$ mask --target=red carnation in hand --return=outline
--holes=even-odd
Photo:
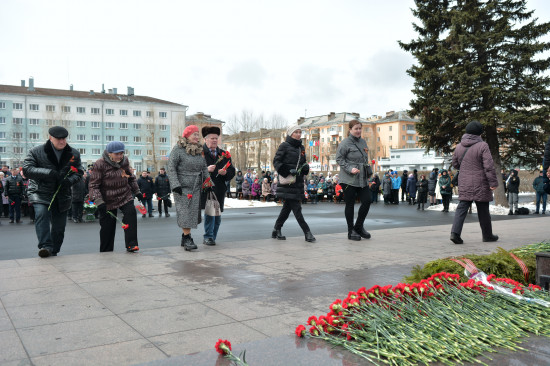
[[[142,196],[144,197],[142,198],[146,198],[146,194],[144,192]]]
[[[227,340],[218,339],[218,340],[215,345],[215,348],[217,352],[223,355],[229,354],[231,350],[231,343]]]
[[[306,333],[306,329],[304,325],[300,325],[296,327],[295,334],[299,337],[304,337]]]
[[[192,198],[192,194],[187,194],[187,198],[190,200]]]
[[[231,155],[229,151],[227,151],[225,152],[225,156],[227,159],[231,158]]]
[[[77,173],[78,171],[78,169],[76,167],[72,166],[71,165],[70,169],[72,172]]]
[[[124,230],[128,229],[129,225],[127,224],[123,224],[122,227]]]
[[[15,203],[13,200],[11,203],[12,206],[16,204]]]
[[[157,200],[160,201],[163,199],[161,197],[157,197]]]

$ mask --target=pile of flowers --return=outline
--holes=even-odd
[[[465,282],[459,282],[459,275],[441,272],[417,283],[380,286],[376,285],[369,289],[363,287],[354,292],[350,292],[344,300],[338,299],[331,304],[327,315],[311,316],[307,322],[309,329],[300,324],[295,331],[297,336],[319,338],[341,347],[375,364],[384,363],[395,365],[415,365],[419,363],[438,362],[449,364],[456,362],[482,362],[475,358],[487,352],[494,352],[497,346],[512,350],[524,350],[519,345],[521,338],[532,334],[550,336],[550,294],[535,285],[525,286],[518,282],[507,278],[498,278],[478,272]]]

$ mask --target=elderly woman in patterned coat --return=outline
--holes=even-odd
[[[167,173],[174,196],[178,225],[183,231],[181,244],[187,251],[198,249],[191,236],[191,228],[196,228],[201,221],[200,205],[202,184],[209,175],[205,159],[202,154],[203,148],[200,142],[200,136],[198,127],[194,125],[190,125],[185,128],[183,135],[171,152],[168,166]]]

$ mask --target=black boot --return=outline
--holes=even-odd
[[[272,234],[272,238],[274,238],[280,240],[286,240],[286,237],[282,235],[281,230],[282,229],[273,229]]]
[[[513,211],[510,209],[508,213],[508,215],[513,215]]]
[[[422,211],[424,211],[424,203],[422,203]]]
[[[463,244],[463,240],[461,238],[459,234],[452,232],[450,238],[451,241],[455,244]]]
[[[483,242],[493,242],[498,241],[499,238],[498,235],[496,235],[492,234],[491,236],[487,237],[483,237]]]
[[[182,235],[181,246],[187,251],[194,250],[192,249],[197,249],[197,247],[192,238],[190,234],[186,235],[184,234]]]
[[[348,238],[349,240],[360,241],[361,239],[361,237],[359,233],[357,233],[353,228],[352,230],[348,232]]]
[[[305,241],[310,242],[315,242],[316,240],[316,239],[311,232],[312,231],[309,231],[305,233]]]
[[[362,237],[362,238],[369,239],[371,238],[371,234],[366,231],[363,227],[359,228],[354,228],[354,231]]]

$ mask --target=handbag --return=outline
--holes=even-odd
[[[369,178],[373,175],[373,171],[372,168],[368,162],[368,156],[367,154],[366,159],[367,163],[365,164],[364,165],[364,166],[366,169],[367,178]],[[364,157],[363,150],[358,147],[356,143],[352,141],[352,142],[361,153]]]
[[[278,174],[279,179],[278,182],[279,185],[288,185],[292,184],[296,182],[296,176],[289,174],[289,175],[285,177],[280,174]],[[301,150],[302,149],[298,148],[298,153],[299,151],[298,158],[298,159],[295,170],[297,170],[299,165],[299,163],[301,156]]]
[[[477,142],[472,145],[466,148],[459,163],[459,165],[456,173],[453,177],[451,181],[451,185],[455,187],[458,187],[458,179],[460,170],[460,166],[467,152],[470,148],[471,147],[477,143]]]
[[[209,191],[207,195],[207,198],[205,206],[205,214],[209,216],[221,216],[221,214],[220,205],[214,192],[213,191]]]

